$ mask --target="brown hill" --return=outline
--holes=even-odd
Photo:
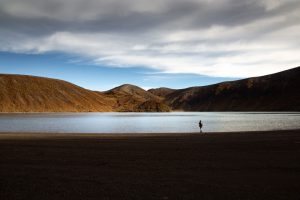
[[[125,84],[120,86],[119,86],[108,91],[104,93],[109,94],[115,94],[127,96],[133,96],[136,98],[142,99],[144,100],[157,99],[157,100],[161,99],[151,93],[137,86],[129,84]]]
[[[85,89],[64,81],[53,79],[19,75],[0,75],[0,112],[93,112],[112,111],[112,104],[110,100],[102,94]]]
[[[200,87],[193,87],[175,91],[166,96],[165,101],[169,106],[175,110],[194,111],[300,111],[300,67],[296,68],[274,74],[260,77],[244,79],[238,81],[226,82],[208,86]]]
[[[133,85],[127,84],[125,84],[118,87],[117,87],[105,92],[105,94],[111,98],[115,99],[115,105],[113,106],[116,111],[127,112],[138,111],[142,112],[144,107],[142,104],[149,101],[150,102],[156,102],[160,104],[162,104],[162,99],[159,97],[139,87]],[[156,108],[163,108],[163,105],[161,105],[161,107],[153,107],[152,110],[156,110],[157,112],[164,111]],[[149,107],[146,108],[149,109]],[[153,103],[152,106],[154,105]]]

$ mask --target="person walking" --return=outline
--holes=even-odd
[[[203,125],[200,119],[199,123],[200,133],[202,133],[202,129]]]

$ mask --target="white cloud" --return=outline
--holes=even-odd
[[[134,26],[138,30],[131,30],[125,26],[124,30],[100,30],[78,29],[70,30],[60,27],[49,32],[35,35],[19,32],[8,31],[10,27],[0,26],[0,50],[5,51],[33,53],[44,53],[56,51],[72,54],[88,59],[99,65],[119,67],[129,67],[142,66],[169,73],[190,73],[223,77],[246,77],[263,75],[280,71],[298,66],[300,62],[299,52],[300,53],[298,33],[300,32],[300,17],[296,8],[275,14],[273,12],[286,5],[283,1],[269,0],[247,2],[246,6],[254,4],[263,5],[267,12],[260,17],[241,23],[231,24],[230,20],[222,23],[217,20],[209,25],[191,26],[194,24],[179,24],[184,22],[201,20],[195,14],[187,15],[173,4],[171,0],[157,1],[143,1],[127,0],[121,3],[117,0],[109,1],[103,1],[89,0],[86,4],[80,0],[67,0],[63,2],[56,0],[48,0],[44,2],[36,0],[30,0],[30,4],[17,0],[4,1],[3,6],[5,12],[15,17],[41,19],[45,18],[69,24],[65,21],[85,21],[93,26],[99,26],[94,20],[108,19],[107,15],[112,15],[112,20],[109,25],[121,20],[122,16],[128,16],[142,13],[142,22],[149,16],[153,18],[160,17],[167,22],[163,23],[149,22],[152,28],[144,31],[139,30],[140,23]],[[192,2],[211,8],[214,2],[209,0],[188,0]],[[225,0],[219,3],[227,6],[224,13],[228,12],[228,4],[232,3],[233,7],[240,1]],[[174,20],[168,21],[173,10],[179,13],[173,17],[181,17],[179,21]],[[222,6],[218,5],[215,9],[222,11]],[[128,26],[133,24],[129,20]],[[176,4],[181,1],[175,0]],[[194,9],[187,6],[187,9]],[[170,5],[174,6],[171,10]],[[292,0],[288,2],[296,2]]]

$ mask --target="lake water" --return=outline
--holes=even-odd
[[[169,113],[69,113],[17,114],[0,114],[0,132],[51,132],[74,133],[161,133],[184,132],[199,132],[198,121],[201,119],[204,125],[203,131],[208,132],[244,131],[271,130],[300,129],[300,112],[294,112],[285,113],[281,112],[207,112],[173,112]]]

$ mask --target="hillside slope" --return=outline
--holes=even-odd
[[[115,99],[115,103],[117,103],[113,106],[116,111],[126,112],[124,111],[133,112],[131,111],[140,112],[163,112],[170,111],[170,108],[162,102],[162,98],[159,97],[141,88],[134,85],[126,84],[125,84],[118,87],[117,87],[105,92],[106,93],[104,94],[113,99]]]
[[[53,79],[19,75],[0,75],[0,112],[93,112],[112,111],[111,101],[106,97],[100,93],[94,92],[64,81]]]
[[[265,76],[245,79],[231,82],[226,82],[208,86],[200,87],[193,87],[175,91],[169,94],[165,97],[165,101],[169,106],[175,110],[194,111],[300,111],[300,67]]]

